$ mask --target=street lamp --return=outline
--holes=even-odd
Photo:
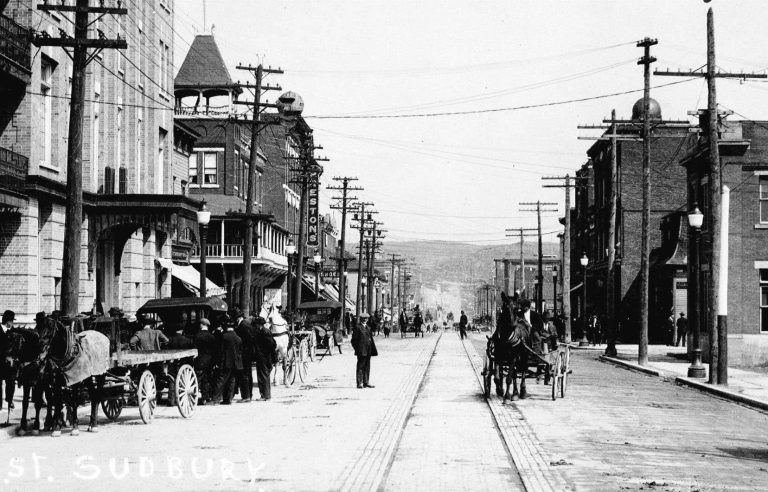
[[[693,328],[693,336],[691,354],[691,364],[687,370],[688,377],[697,378],[702,378],[706,377],[706,370],[702,364],[700,340],[700,321],[699,317],[700,305],[699,287],[700,253],[700,230],[703,224],[704,217],[696,203],[693,203],[693,210],[688,213],[688,219],[692,238],[689,271],[690,280],[689,283],[689,290],[693,289],[690,306],[692,308],[689,313],[689,322]]]
[[[587,338],[587,305],[586,296],[587,298],[587,266],[589,261],[585,252],[582,256],[580,259],[580,263],[583,268],[583,287],[582,304],[583,302],[582,311],[582,338],[579,342],[579,346],[588,346],[589,342]]]
[[[210,221],[211,213],[206,207],[206,202],[203,198],[200,208],[197,212],[197,221],[199,226],[200,242],[200,246],[201,250],[200,255],[200,297],[206,297],[206,252],[207,246],[206,242],[208,225]]]
[[[319,273],[321,266],[323,259],[318,250],[316,249],[313,259],[315,268],[315,300],[318,301],[320,300]]]
[[[552,273],[553,277],[553,315],[556,316],[557,314],[557,282],[558,278],[557,274],[558,272],[557,265],[553,265]]]
[[[291,290],[292,278],[292,261],[293,257],[296,253],[296,247],[294,243],[293,238],[289,238],[288,243],[285,249],[288,265],[287,281],[286,285],[287,301],[287,310],[289,317],[289,321],[292,321],[292,294]]]

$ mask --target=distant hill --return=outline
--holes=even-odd
[[[462,304],[465,309],[471,309],[474,288],[479,282],[492,280],[494,271],[494,259],[509,258],[519,258],[519,243],[512,243],[504,245],[481,245],[466,243],[424,240],[396,242],[385,241],[382,249],[385,257],[395,252],[413,264],[414,282],[430,286],[441,283],[444,287],[450,284],[460,284],[463,299]],[[524,246],[526,260],[537,258],[538,248],[536,241],[528,241]],[[560,243],[544,242],[543,255],[560,255]]]

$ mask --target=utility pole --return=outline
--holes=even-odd
[[[563,181],[563,184],[549,185],[543,185],[544,188],[565,188],[565,194],[564,239],[563,242],[563,269],[562,273],[563,285],[562,291],[563,295],[562,310],[565,323],[565,342],[570,344],[571,340],[571,286],[570,278],[571,274],[571,214],[570,203],[571,189],[581,185],[588,178],[584,176],[571,176],[567,174],[564,176],[548,176],[542,177],[542,180],[552,180]]]
[[[379,228],[382,222],[372,221],[372,228],[367,231],[371,237],[368,243],[367,272],[368,282],[366,286],[368,303],[367,304],[367,309],[369,313],[372,313],[375,290],[374,280],[376,255],[378,248],[381,244],[378,240],[385,231]]]
[[[387,260],[391,262],[390,283],[389,287],[390,289],[390,314],[392,317],[394,323],[394,318],[393,299],[395,290],[394,289],[395,279],[394,281],[395,265],[405,261],[397,258],[402,255],[394,253],[391,254],[391,259]],[[399,266],[398,271],[399,273]]]
[[[75,5],[37,5],[39,11],[75,12],[74,37],[53,38],[45,34],[34,34],[33,43],[37,46],[55,46],[73,49],[71,56],[73,64],[69,126],[68,133],[66,198],[62,274],[61,309],[66,316],[73,317],[79,312],[80,255],[82,243],[83,194],[82,171],[83,120],[84,113],[86,70],[87,65],[104,49],[127,49],[127,44],[124,39],[88,38],[89,14],[114,15],[127,15],[127,9],[100,6],[91,8],[88,0],[76,0]],[[88,48],[95,48],[92,53],[88,53]]]
[[[351,227],[359,229],[358,263],[358,269],[356,295],[356,319],[359,319],[361,312],[361,308],[360,301],[362,284],[363,270],[363,253],[364,243],[365,225],[367,220],[372,220],[371,215],[375,212],[371,211],[366,211],[366,207],[373,206],[373,203],[365,202],[357,203],[357,212],[352,219],[358,221],[358,227],[353,226]]]
[[[716,68],[714,20],[712,7],[707,11],[707,61],[706,70],[672,71],[654,71],[656,76],[706,77],[708,89],[707,122],[707,138],[709,169],[709,222],[711,229],[711,248],[710,271],[711,280],[708,293],[708,306],[711,316],[701,316],[708,320],[710,352],[709,383],[714,384],[727,384],[727,329],[726,306],[721,306],[719,301],[721,284],[721,236],[728,233],[722,229],[722,202],[721,167],[719,151],[719,117],[717,109],[716,78],[737,78],[743,80],[749,78],[767,78],[767,74],[718,72]],[[715,310],[719,311],[715,317]]]
[[[243,267],[241,297],[240,302],[243,313],[246,318],[250,316],[251,298],[252,265],[254,223],[253,218],[253,211],[255,199],[257,154],[259,149],[258,136],[262,128],[260,115],[263,107],[277,107],[273,104],[261,104],[262,91],[277,90],[282,90],[280,86],[271,86],[262,84],[264,74],[283,74],[281,69],[265,68],[260,64],[256,67],[238,65],[236,69],[255,72],[256,84],[252,85],[245,84],[239,86],[254,89],[254,99],[252,103],[253,114],[251,128],[251,139],[248,176],[248,186],[246,203],[245,218],[243,225],[244,244],[243,255]]]
[[[535,209],[520,209],[521,212],[536,212],[538,221],[537,232],[538,230],[538,254],[537,277],[538,282],[536,296],[536,306],[537,312],[542,313],[543,309],[543,243],[541,221],[541,212],[557,212],[557,208],[548,208],[542,209],[542,206],[556,206],[558,203],[537,201],[535,202],[520,202],[519,206],[535,206]]]
[[[346,270],[346,224],[347,212],[351,203],[358,198],[348,195],[353,191],[362,191],[363,187],[356,187],[350,186],[350,182],[357,181],[357,177],[334,177],[333,181],[342,183],[341,187],[337,186],[328,186],[327,189],[341,192],[341,197],[333,197],[333,199],[341,201],[341,206],[333,205],[329,208],[342,210],[341,234],[339,246],[340,250],[338,272],[339,270],[339,296],[342,307],[342,315],[340,321],[340,329],[344,330],[344,315],[346,308],[346,277],[343,275]]]
[[[527,296],[528,294],[525,290],[525,269],[524,246],[524,238],[533,236],[525,233],[528,232],[537,231],[537,228],[518,228],[516,229],[505,229],[506,237],[519,237],[520,255],[520,262],[521,276],[520,289],[521,295]]]

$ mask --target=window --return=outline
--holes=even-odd
[[[157,161],[156,183],[155,192],[159,194],[164,194],[164,173],[165,163],[164,161],[167,131],[160,129],[159,132],[159,143]]]
[[[759,176],[759,195],[760,223],[768,223],[768,176]]]
[[[103,194],[113,194],[115,187],[115,179],[114,170],[111,166],[106,166],[104,170],[104,179]]]
[[[205,152],[203,155],[203,173],[204,175],[203,184],[208,185],[217,185],[217,152]]]
[[[168,77],[169,47],[164,41],[159,41],[158,80],[161,91],[161,95],[165,95],[168,90]]]
[[[234,188],[237,195],[240,195],[239,190],[245,190],[245,186],[241,182],[242,177],[242,173],[240,172],[240,168],[242,164],[240,157],[240,153],[239,150],[235,149],[234,154],[235,178]]]
[[[42,156],[40,164],[47,167],[54,167],[52,156],[52,99],[51,95],[53,79],[53,64],[42,61],[41,84],[40,90],[42,97],[41,119],[42,139],[41,145],[42,149]]]
[[[136,133],[136,141],[135,152],[136,160],[135,164],[136,176],[136,193],[142,193],[142,148],[141,144],[143,139],[142,137],[143,127],[143,117],[142,108],[137,108]],[[138,98],[141,100],[144,98]]]
[[[92,160],[91,164],[92,170],[92,177],[93,189],[97,189],[98,181],[98,175],[100,156],[100,102],[99,104],[100,95],[98,91],[94,93],[92,124]]]
[[[188,163],[189,169],[189,183],[192,185],[199,185],[198,176],[198,170],[197,153],[193,152],[189,157],[189,165]]]
[[[116,124],[115,147],[115,167],[120,167],[122,164],[122,139],[123,135],[122,131],[123,123],[123,117],[122,98],[118,97],[117,113],[116,114]]]
[[[122,165],[119,169],[119,186],[118,184],[120,194],[127,194],[127,168]]]
[[[760,269],[759,272],[760,277],[759,281],[760,287],[760,332],[768,332],[768,269]]]

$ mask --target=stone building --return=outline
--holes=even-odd
[[[616,144],[617,176],[611,177],[611,140],[600,139],[587,150],[589,160],[577,171],[576,176],[584,178],[576,189],[575,207],[571,212],[571,288],[580,285],[583,275],[580,259],[585,253],[588,259],[587,274],[587,313],[606,314],[607,259],[609,248],[616,247],[614,287],[615,315],[620,325],[619,339],[623,342],[635,342],[639,339],[640,302],[639,298],[640,280],[642,217],[642,142],[619,139]],[[665,321],[672,312],[687,311],[684,280],[673,280],[684,276],[684,266],[671,262],[665,267],[660,266],[670,258],[662,247],[662,223],[665,217],[685,210],[685,173],[677,163],[684,154],[686,146],[693,137],[686,124],[666,124],[662,122],[660,105],[651,99],[652,134],[650,167],[651,177],[651,207],[650,236],[651,260],[659,265],[651,268],[656,276],[650,281],[657,287],[651,287],[650,302],[649,338],[652,343],[665,343],[666,332]],[[617,125],[616,132],[624,137],[641,134],[643,111],[641,98],[632,108],[632,122]],[[609,207],[612,186],[617,186],[616,245],[608,245]],[[571,313],[574,318],[582,317],[581,304],[584,289],[574,289],[571,293]],[[653,293],[654,289],[667,289],[667,295]]]
[[[80,311],[118,306],[128,312],[134,311],[148,299],[171,295],[171,276],[159,260],[170,259],[172,249],[190,249],[195,238],[195,212],[200,204],[184,195],[187,172],[175,165],[173,98],[173,0],[139,1],[129,15],[94,18],[88,34],[95,38],[99,29],[109,38],[121,37],[127,40],[127,50],[105,50],[94,57],[87,68],[82,165],[83,169],[84,211],[80,282]],[[60,301],[69,108],[72,62],[61,47],[32,48],[25,33],[32,28],[56,37],[63,33],[73,36],[73,13],[42,12],[27,2],[15,0],[5,2],[0,19],[2,96],[0,115],[0,185],[12,199],[3,199],[0,242],[0,307],[13,309],[22,316],[57,309]]]

